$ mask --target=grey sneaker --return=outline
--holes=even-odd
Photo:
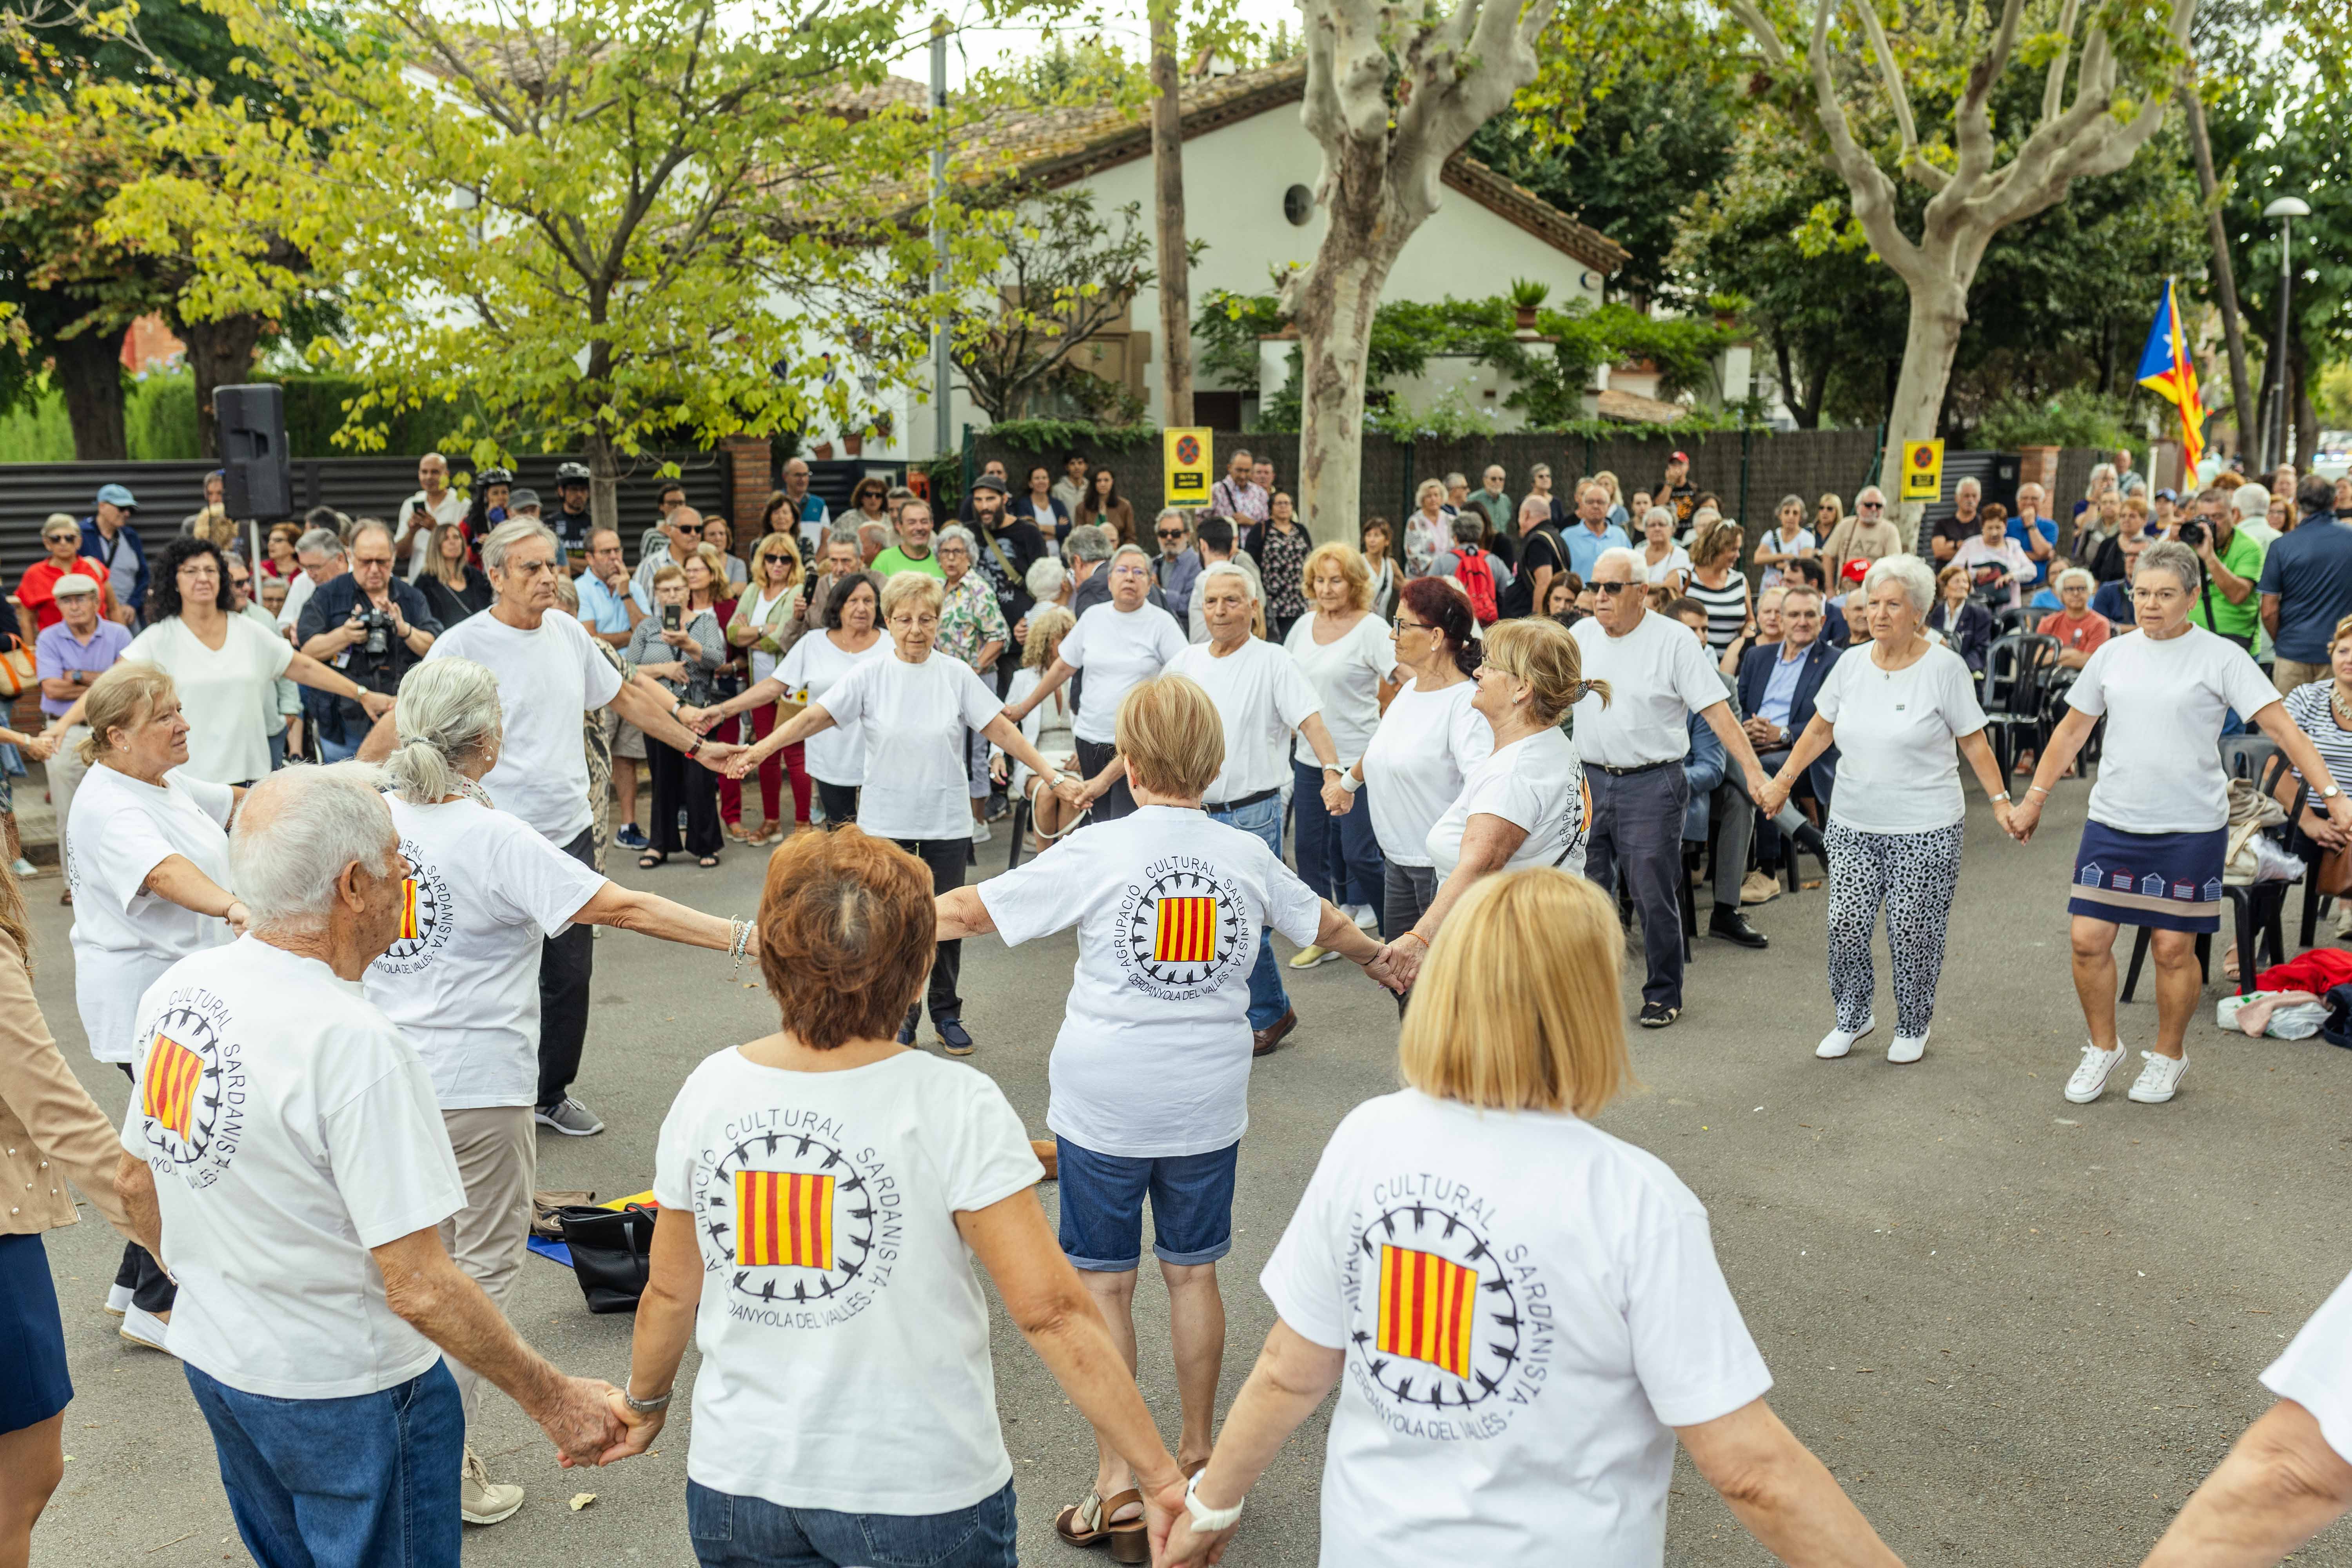
[[[524,1489],[514,1484],[491,1482],[481,1461],[469,1447],[465,1453],[461,1476],[461,1515],[466,1524],[490,1525],[505,1521],[520,1510],[525,1499]]]
[[[534,1114],[536,1122],[568,1136],[583,1137],[596,1135],[604,1131],[604,1123],[575,1098],[568,1096],[552,1105],[536,1108]]]

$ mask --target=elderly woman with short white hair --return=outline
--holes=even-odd
[[[1834,744],[1838,751],[1835,783],[1822,835],[1829,855],[1828,973],[1836,1018],[1815,1055],[1840,1058],[1876,1027],[1872,943],[1881,908],[1885,910],[1897,1018],[1886,1059],[1900,1065],[1921,1059],[1928,1035],[1961,850],[1965,809],[1957,759],[1965,754],[2006,831],[2011,805],[1969,668],[1957,653],[1927,636],[1925,620],[1935,595],[1936,575],[1916,555],[1897,554],[1874,562],[1862,584],[1871,646],[1833,664],[1817,693],[1815,712],[1758,805],[1768,816],[1779,810],[1805,768]]]
[[[2026,795],[2014,808],[2011,829],[2022,841],[2032,834],[2049,793],[2070,768],[2100,717],[2107,718],[2102,758],[2071,880],[2073,971],[2091,1037],[2063,1092],[2074,1104],[2096,1100],[2125,1052],[2116,1035],[2113,944],[2123,923],[2149,929],[2157,968],[2158,1034],[2128,1098],[2157,1104],[2171,1099],[2187,1067],[2184,1038],[2202,984],[2195,938],[2218,931],[2229,816],[2228,781],[2217,747],[2225,715],[2232,710],[2277,742],[2338,829],[2352,827],[2352,805],[2307,736],[2291,720],[2278,694],[2244,649],[2188,619],[2204,581],[2199,556],[2183,543],[2162,540],[2141,553],[2131,592],[2138,635],[2110,637],[2088,660],[2065,698],[2070,710],[2053,732]]]

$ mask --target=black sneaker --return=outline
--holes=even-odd
[[[916,1037],[917,1020],[915,1016],[910,1016],[902,1022],[896,1037],[896,1043],[909,1047],[915,1044]]]
[[[1769,947],[1769,938],[1754,929],[1738,909],[1718,904],[1714,910],[1708,926],[1708,934],[1747,948],[1760,950]]]
[[[1643,1028],[1658,1029],[1671,1026],[1678,1018],[1681,1009],[1654,1002],[1645,1002],[1640,1009],[1637,1021]]]
[[[935,1022],[935,1029],[940,1044],[946,1054],[954,1057],[968,1057],[976,1049],[976,1042],[959,1018]]]

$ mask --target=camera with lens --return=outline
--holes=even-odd
[[[389,613],[363,601],[353,612],[351,623],[362,629],[364,635],[362,646],[367,655],[380,658],[388,651],[390,637],[391,618]]]
[[[2185,521],[2179,525],[2178,539],[2193,550],[2202,548],[2206,543],[2208,531],[2206,523],[2201,521]]]

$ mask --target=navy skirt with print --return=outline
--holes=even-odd
[[[45,1421],[63,1411],[72,1396],[58,1305],[43,1243],[38,1235],[0,1235],[0,1434],[14,1431]]]
[[[2207,934],[2218,931],[2223,899],[2222,879],[2228,828],[2201,832],[2134,834],[2093,821],[2085,823],[2074,871],[2068,913],[2134,926]]]

